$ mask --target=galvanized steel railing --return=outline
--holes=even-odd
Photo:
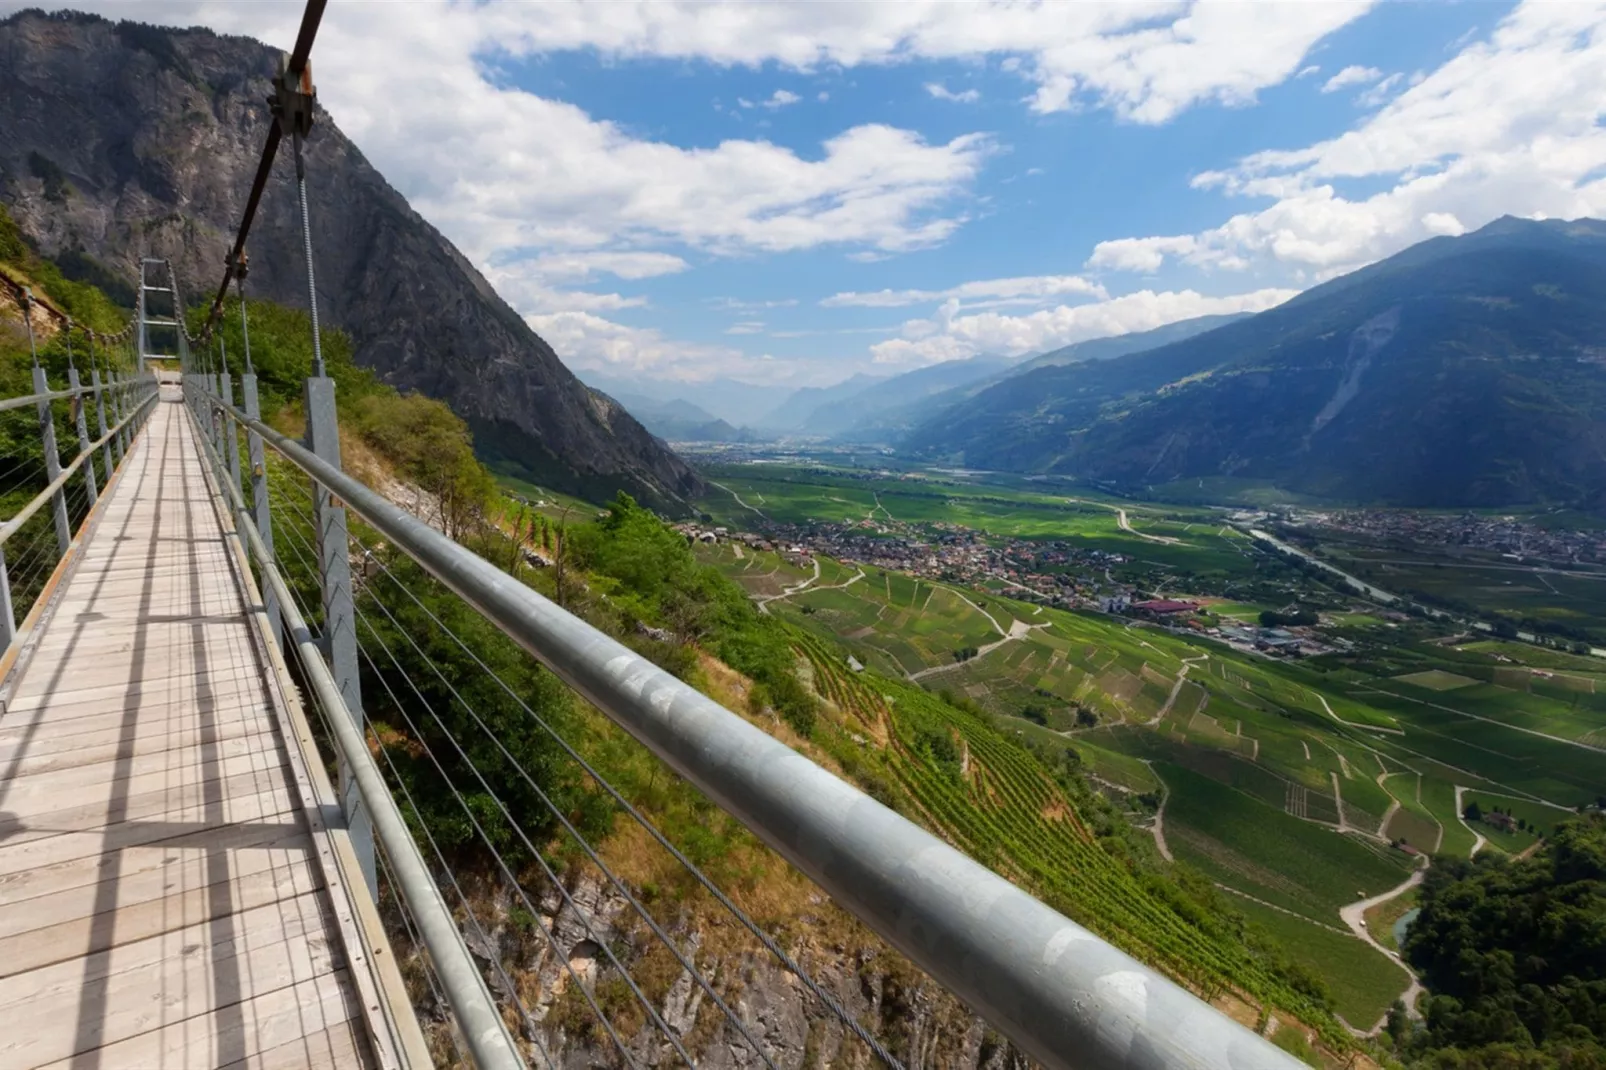
[[[30,447],[21,455],[0,456],[0,463],[19,478],[6,494],[43,482],[30,497],[0,522],[0,677],[15,658],[34,615],[14,597],[14,581],[23,578],[29,603],[49,591],[49,581],[40,582],[43,571],[58,576],[83,525],[88,521],[103,489],[117,472],[156,401],[156,382],[149,375],[121,373],[108,361],[105,380],[94,352],[95,340],[116,345],[132,335],[129,329],[111,337],[83,331],[89,342],[90,383],[83,384],[71,350],[72,333],[79,329],[65,313],[36,297],[29,290],[8,282],[8,288],[17,290],[32,354],[32,394],[0,400],[0,414],[32,409],[37,421],[29,434],[6,436],[13,451],[32,437],[37,444],[37,457]],[[41,365],[33,322],[36,311],[57,320],[66,340],[67,389],[53,389],[47,369]],[[53,536],[41,533],[23,554],[12,555],[14,539],[35,516],[47,508],[51,511]],[[77,452],[63,464],[58,441],[58,417],[64,415],[67,432],[77,434]],[[94,416],[97,436],[91,440],[90,415]],[[13,574],[20,565],[28,575]],[[66,401],[65,414],[55,406]],[[69,493],[82,494],[70,502]]]

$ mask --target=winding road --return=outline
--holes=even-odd
[[[1400,896],[1421,884],[1429,865],[1425,855],[1422,864],[1405,882],[1383,893],[1348,904],[1340,909],[1340,916],[1353,934],[1399,965],[1412,980],[1401,997],[1410,1018],[1421,1018],[1415,1004],[1424,990],[1414,971],[1405,963],[1400,955],[1378,943],[1364,923],[1364,915],[1367,910]],[[1368,1035],[1375,1035],[1386,1021],[1386,1017]]]

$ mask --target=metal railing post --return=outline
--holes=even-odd
[[[346,708],[360,732],[364,728],[364,717],[361,694],[346,509],[322,484],[313,481],[313,501],[324,615],[324,639],[330,667]],[[308,447],[314,455],[338,470],[340,455],[334,381],[324,375],[306,380],[305,403]],[[371,895],[377,896],[377,877],[370,820],[346,762],[340,763],[339,787],[352,843]]]
[[[111,384],[111,394],[114,410],[114,418],[120,425],[125,415],[125,385],[121,375],[114,370],[109,370],[108,374]],[[130,447],[131,438],[130,427],[123,425],[117,436],[121,456],[126,457]]]
[[[106,412],[105,387],[101,380],[98,366],[91,366],[91,385],[96,401],[99,437],[107,437],[108,427]],[[109,480],[121,458],[118,448],[117,436],[112,436],[103,447],[103,463]]]
[[[255,431],[247,430],[247,445],[255,525],[262,542],[270,556],[274,553],[274,545],[269,490],[265,465],[265,453],[263,441]],[[257,376],[248,370],[241,380],[243,411],[253,419],[261,418]],[[280,612],[276,597],[270,586],[264,583],[265,608],[271,632],[276,642],[282,643],[282,629]]]
[[[15,638],[17,625],[12,600],[8,571],[6,563],[4,548],[0,545],[0,650],[9,649]]]
[[[47,482],[53,482],[60,474],[61,468],[51,404],[49,400],[40,400],[37,404],[46,471]],[[65,488],[61,487],[53,496],[52,508],[59,551],[64,554],[71,543],[71,531],[66,505]],[[47,376],[43,368],[36,363],[32,368],[33,388],[36,394],[48,393],[50,389]]]
[[[237,429],[222,413],[214,414],[218,422],[219,431],[225,438],[226,455],[231,477],[236,488],[241,485],[241,463]],[[230,406],[234,405],[233,387],[229,373],[225,372],[222,376],[222,400]]]
[[[88,432],[85,399],[85,395],[80,393],[68,402],[73,407],[80,454],[87,451],[91,441]],[[92,508],[98,500],[98,488],[93,457],[86,459],[84,466],[85,487],[88,506]],[[79,373],[75,366],[70,366],[68,374],[70,390],[77,391],[81,389]],[[109,479],[111,469],[107,468],[106,476]]]

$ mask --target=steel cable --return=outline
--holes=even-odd
[[[441,870],[457,896],[470,923],[480,938],[484,947],[493,947],[492,942],[475,915],[467,897],[423,817],[422,813],[389,756],[381,745],[380,752],[391,772],[396,784],[408,805],[413,811],[434,855],[440,863]],[[455,783],[447,776],[427,744],[419,735],[417,741],[440,773],[443,780],[493,856],[506,873],[507,868],[499,853],[475,817],[472,809],[463,798]],[[528,1020],[534,1019],[518,994],[517,987],[498,959],[493,959],[493,965],[505,984],[510,997],[521,1014]],[[366,649],[359,644],[359,651],[369,663],[371,669],[380,680],[400,710],[400,701],[378,671]],[[307,557],[293,543],[288,546],[296,555],[301,564],[310,571],[311,567]],[[304,539],[290,529],[286,529],[286,534],[291,536],[311,555],[312,549]],[[543,1044],[537,1038],[536,1043],[548,1067],[554,1065]],[[305,620],[305,606],[302,598],[291,587],[291,593]],[[611,1025],[593,1001],[593,1008],[609,1027],[609,1031],[613,1036]],[[327,713],[320,708],[319,715],[325,721],[324,728],[328,732]],[[535,914],[534,906],[524,897],[525,907]],[[556,951],[556,944],[549,936],[549,940]],[[409,718],[409,728],[413,726]]]
[[[774,1070],[775,1065],[741,1020],[714,989],[694,963],[688,960],[658,922],[640,903],[596,852],[594,848],[571,822],[561,809],[518,762],[492,730],[485,723],[476,710],[466,701],[429,656],[421,649],[380,600],[374,598],[375,603],[413,648],[414,652],[428,664],[455,699],[469,714],[481,730],[534,792],[548,810],[565,829],[591,861],[605,876],[609,882],[643,920],[659,940],[668,948],[679,963],[711,999],[763,1063]],[[433,621],[463,649],[467,649],[461,640],[400,583],[389,570],[357,536],[351,537],[366,560],[374,560],[392,581],[402,588],[430,617]],[[614,963],[626,978],[632,989],[666,1035],[673,1035],[667,1024],[663,1023],[656,1010],[639,990],[620,963],[614,958]],[[487,667],[475,655],[475,660],[494,678],[503,689],[513,694],[504,681]],[[673,1037],[671,1042],[693,1066],[690,1057]],[[520,830],[520,837],[529,843],[527,836]],[[589,774],[600,780],[599,775],[588,769]],[[375,638],[384,646],[383,639],[375,633]],[[372,624],[364,620],[365,624],[373,631]],[[498,799],[498,804],[506,811],[506,807]],[[392,656],[393,664],[397,660]]]

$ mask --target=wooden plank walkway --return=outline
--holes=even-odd
[[[129,1067],[341,1067],[374,1065],[369,1035],[326,883],[263,661],[211,499],[189,421],[175,392],[156,408],[12,680],[0,723],[0,1068],[49,1067],[89,1070]]]

